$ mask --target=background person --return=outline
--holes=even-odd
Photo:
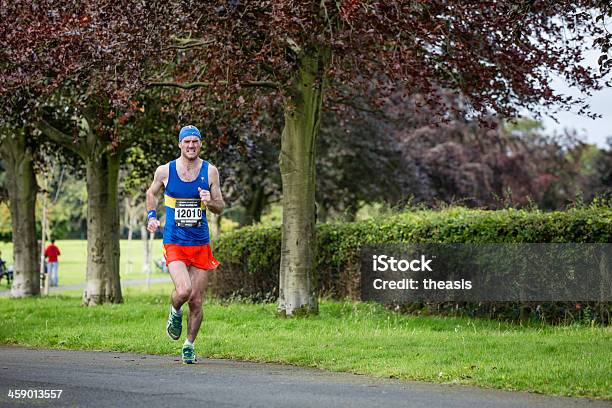
[[[61,254],[60,250],[55,244],[55,239],[51,239],[51,244],[46,247],[44,255],[47,260],[47,273],[49,281],[50,286],[58,286],[58,258]]]
[[[8,269],[6,263],[2,258],[2,253],[0,250],[0,282],[5,276],[7,280],[7,284],[10,288],[10,284],[12,279],[12,274]]]

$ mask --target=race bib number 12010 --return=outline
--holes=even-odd
[[[175,224],[180,227],[197,227],[201,226],[203,211],[201,207],[199,199],[194,200],[193,199],[185,200],[177,199],[175,206]]]

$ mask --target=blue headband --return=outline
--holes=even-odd
[[[200,132],[195,126],[191,125],[188,125],[181,128],[178,139],[180,143],[185,137],[190,136],[197,136],[201,141],[201,136]]]

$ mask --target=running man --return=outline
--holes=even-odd
[[[203,318],[202,303],[203,294],[208,278],[207,271],[215,268],[220,264],[213,256],[210,246],[209,232],[206,215],[207,209],[219,215],[225,206],[220,188],[219,176],[217,168],[199,157],[202,144],[200,132],[195,126],[190,125],[182,128],[179,133],[178,144],[181,154],[179,158],[157,168],[153,181],[146,194],[148,231],[155,232],[160,225],[156,212],[158,195],[163,187],[165,192],[166,219],[163,234],[164,257],[175,287],[171,295],[171,306],[166,331],[171,340],[179,340],[182,329],[182,305],[188,302],[189,309],[187,337],[182,348],[182,361],[188,365],[196,362],[194,343]]]

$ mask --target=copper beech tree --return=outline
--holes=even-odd
[[[355,96],[372,95],[373,103],[381,103],[399,87],[409,96],[420,95],[423,105],[440,113],[431,121],[444,121],[444,112],[458,108],[446,105],[438,90],[442,89],[460,93],[466,102],[459,113],[476,118],[481,114],[511,116],[524,107],[566,107],[574,101],[553,91],[550,86],[551,75],[558,75],[581,90],[598,89],[600,77],[579,64],[590,35],[603,33],[595,20],[597,2],[552,1],[480,1],[468,2],[456,0],[338,1],[183,1],[170,35],[177,53],[171,61],[173,68],[148,78],[149,85],[175,87],[213,97],[235,115],[247,117],[266,107],[265,99],[283,102],[284,120],[279,157],[282,180],[283,226],[278,310],[281,314],[292,315],[317,311],[314,275],[315,144],[324,107],[351,106]],[[203,112],[203,118],[210,118],[215,112]],[[580,105],[581,112],[588,113],[588,106]]]
[[[17,282],[27,282],[27,287],[12,291],[19,296],[37,293],[38,271],[25,258],[30,257],[37,245],[33,227],[36,183],[31,170],[29,147],[22,141],[30,139],[26,131],[39,133],[49,140],[76,153],[85,164],[88,196],[87,223],[87,272],[83,303],[87,305],[122,301],[119,271],[119,223],[118,178],[121,154],[128,144],[126,134],[127,124],[145,109],[136,97],[142,88],[141,78],[147,56],[159,49],[159,38],[167,12],[155,2],[148,4],[130,1],[18,1],[1,1],[0,14],[0,77],[2,152],[11,152],[11,157],[20,157],[19,166],[8,167],[10,183],[9,198],[12,208],[13,236],[16,268]]]

